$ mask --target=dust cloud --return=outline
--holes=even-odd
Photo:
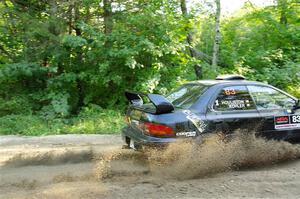
[[[236,170],[244,168],[265,166],[299,158],[300,156],[300,146],[291,144],[283,141],[267,140],[255,137],[254,133],[246,132],[242,130],[238,130],[233,134],[231,134],[229,139],[222,136],[216,133],[202,139],[200,144],[197,140],[185,139],[172,143],[166,148],[146,149],[142,152],[129,153],[125,151],[115,151],[105,155],[97,160],[96,175],[98,179],[108,178],[117,175],[134,175],[134,171],[139,174],[148,174],[157,178],[169,178],[181,180],[199,178],[214,174],[231,170]],[[124,164],[124,160],[131,161],[131,164]]]
[[[142,151],[120,149],[121,141],[112,138],[109,145],[94,145],[92,148],[90,144],[83,145],[79,138],[77,148],[75,144],[70,147],[59,147],[54,143],[53,147],[48,146],[40,146],[37,150],[35,145],[30,149],[25,150],[14,145],[9,149],[17,152],[7,157],[0,167],[0,198],[23,198],[137,198],[141,198],[148,194],[149,198],[156,198],[158,192],[164,198],[172,198],[189,196],[193,197],[216,198],[224,196],[232,196],[234,190],[237,197],[241,198],[247,193],[254,197],[253,193],[259,193],[261,197],[266,196],[275,197],[279,189],[282,196],[288,194],[292,197],[300,194],[298,190],[300,167],[296,161],[281,169],[278,167],[274,168],[264,167],[270,171],[267,175],[262,172],[258,172],[257,167],[267,166],[300,158],[300,146],[281,141],[270,141],[255,137],[254,133],[240,130],[227,137],[217,133],[199,139],[183,139],[170,144],[164,148],[147,148]],[[241,173],[234,170],[240,170],[249,167],[248,172]],[[8,150],[9,145],[2,148],[3,153]],[[251,186],[255,186],[252,191]]]

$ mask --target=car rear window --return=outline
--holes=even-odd
[[[176,107],[183,108],[188,108],[195,103],[200,96],[205,92],[208,87],[209,86],[207,86],[200,84],[186,84],[168,94],[166,98]]]

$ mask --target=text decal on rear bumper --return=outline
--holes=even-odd
[[[196,132],[194,131],[190,132],[180,132],[176,133],[176,136],[180,137],[178,136],[191,137],[195,137],[196,136]]]

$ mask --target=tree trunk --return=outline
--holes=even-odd
[[[104,7],[103,5],[104,13],[104,33],[107,35],[111,34],[112,30],[113,30],[113,26],[112,11],[112,4],[111,0],[103,0]]]
[[[80,19],[80,13],[79,8],[77,3],[75,3],[74,8],[74,29],[76,33],[76,36],[81,36],[82,32],[81,34],[81,30],[79,26],[78,27],[78,23]]]
[[[287,13],[288,7],[287,0],[277,0],[278,10],[279,8],[280,14],[280,23],[286,25],[288,22],[287,17]]]
[[[196,50],[194,50],[192,46],[193,44],[193,37],[191,32],[188,28],[187,31],[187,42],[189,45],[189,49],[190,55],[191,57],[195,57],[197,58]],[[181,0],[180,2],[182,14],[184,18],[188,18],[188,13],[186,4],[186,0]],[[202,70],[201,65],[197,64],[195,64],[194,67],[194,69],[197,79],[201,79],[202,75]]]
[[[79,113],[81,109],[84,105],[84,95],[85,97],[84,88],[84,83],[78,76],[76,80],[77,86],[78,98],[76,110],[76,113]],[[79,6],[77,2],[75,2],[74,7],[74,27],[73,27],[76,33],[77,34],[75,35],[80,37],[82,34],[82,32],[78,24],[80,20],[80,15]],[[83,63],[83,57],[82,50],[81,48],[79,52],[77,52],[77,62],[78,66],[76,66],[77,74],[79,74],[81,69],[80,67]]]
[[[49,0],[50,8],[50,13],[51,17],[56,17],[57,11],[57,5],[56,0],[51,0],[50,2]]]
[[[215,0],[216,6],[215,24],[215,36],[213,50],[212,66],[212,70],[215,72],[217,72],[217,69],[219,57],[219,49],[221,40],[220,23],[221,11],[221,7],[220,0]]]

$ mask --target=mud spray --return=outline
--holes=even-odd
[[[96,175],[99,179],[103,179],[121,175],[132,175],[140,173],[150,175],[156,178],[186,179],[199,178],[226,171],[252,167],[264,166],[295,159],[300,157],[300,146],[281,141],[266,140],[261,138],[256,138],[255,134],[240,130],[231,135],[230,139],[228,140],[218,134],[212,134],[204,139],[199,143],[193,140],[180,140],[171,144],[165,149],[149,149],[142,152],[132,152],[124,150],[111,152],[97,160]],[[124,164],[124,161],[130,162],[130,164]]]

